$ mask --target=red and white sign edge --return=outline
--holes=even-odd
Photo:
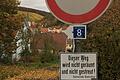
[[[55,2],[55,0],[45,0],[46,1],[46,3],[49,10],[50,10],[51,13],[59,20],[65,23],[67,23],[67,24],[87,24],[90,23],[96,20],[97,19],[105,13],[106,10],[108,9],[109,6],[111,4],[112,0],[100,0],[103,1],[104,4],[104,1],[106,1],[107,2],[108,1],[108,3],[106,4],[106,8],[104,8],[104,10],[103,9],[101,13],[99,13],[100,14],[92,19],[87,21],[83,21],[82,22],[78,20],[74,21],[73,19],[72,21],[67,21],[67,20],[71,20],[70,18],[70,16],[69,17],[67,20],[63,20],[63,19],[61,19],[61,17],[63,18],[65,18],[66,16],[61,16],[61,15],[59,15],[60,17],[57,16],[59,14],[56,15],[56,13],[59,13],[61,11],[57,12],[58,10],[56,10],[56,7],[54,7],[54,9],[51,9],[49,4],[52,2],[53,3]],[[81,16],[82,17],[84,14],[81,15],[72,15],[72,16],[77,16],[79,19],[82,20],[82,18],[79,17],[78,16]],[[65,14],[71,15],[71,14],[69,14],[64,12]],[[56,12],[55,14],[54,11]],[[83,20],[85,19],[83,18]],[[50,2],[50,1],[52,1]],[[55,4],[54,4],[55,5]],[[97,4],[98,5],[98,4]],[[53,7],[53,6],[52,6]],[[57,6],[58,7],[58,6]],[[103,7],[103,6],[102,6]],[[94,8],[95,9],[95,8]],[[72,17],[71,17],[72,18]]]

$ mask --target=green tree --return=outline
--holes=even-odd
[[[44,38],[44,47],[42,52],[40,56],[40,60],[42,63],[46,63],[57,62],[58,60],[58,58],[56,54],[55,53],[55,46],[54,48],[53,43],[54,45],[52,37],[48,36],[49,37],[46,36],[46,38]],[[46,35],[47,35],[48,34],[44,34]]]
[[[11,14],[16,14],[17,12],[18,5],[21,3],[17,0],[0,0],[0,12]]]
[[[12,43],[16,32],[19,28],[20,30],[21,25],[22,27],[22,23],[23,17],[20,15],[16,15],[18,10],[17,9],[19,4],[20,4],[18,0],[0,0],[0,35],[1,33],[0,37],[2,34],[2,38],[0,40],[1,43],[5,45],[4,48],[4,49],[6,53],[10,53],[11,52],[13,47],[13,43]]]

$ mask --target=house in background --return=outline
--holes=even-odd
[[[49,29],[47,28],[40,28],[40,32],[43,33],[48,33],[49,31]]]
[[[43,26],[40,30],[41,33],[37,34],[34,38],[33,42],[34,46],[33,44],[34,48],[34,50],[35,48],[37,52],[40,52],[44,49],[45,45],[44,47],[45,40],[48,40],[48,43],[51,38],[51,43],[54,48],[55,46],[55,48],[57,52],[62,51],[67,52],[68,51],[72,51],[73,43],[72,45],[72,40],[67,38],[69,37],[64,33],[61,31],[67,29],[67,27],[63,27],[57,28],[59,27],[55,28],[43,28]]]
[[[67,37],[64,33],[58,34],[60,33],[52,33],[48,32],[50,33],[40,33],[34,36],[33,42],[31,43],[33,43],[32,46],[34,50],[34,52],[38,53],[42,52],[45,48],[46,47],[46,43],[52,46],[49,47],[53,48],[56,52],[63,51],[65,51],[66,47],[66,43]]]

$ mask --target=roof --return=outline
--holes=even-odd
[[[48,32],[48,28],[42,28],[39,30],[43,33],[44,33]]]
[[[51,29],[57,28],[55,29],[59,29],[62,28],[62,30],[66,30],[69,26],[55,26]]]

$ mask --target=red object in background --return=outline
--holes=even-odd
[[[32,29],[36,28],[36,26],[35,22],[31,22],[31,27]]]

